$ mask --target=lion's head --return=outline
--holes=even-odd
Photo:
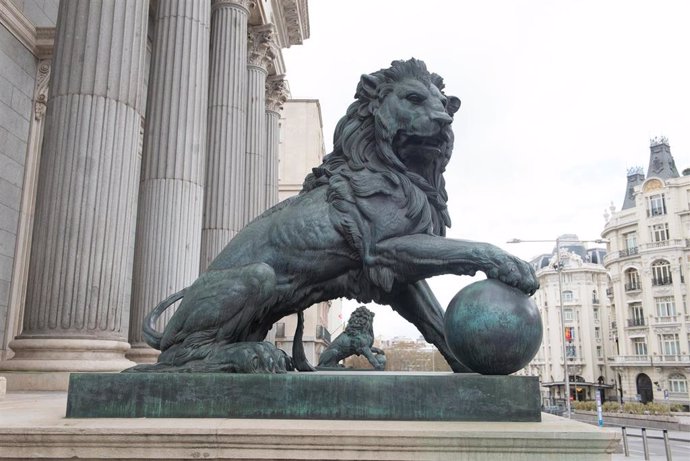
[[[328,183],[328,178],[344,169],[359,171],[366,168],[372,171],[390,171],[401,179],[403,187],[418,187],[424,194],[410,194],[410,209],[423,209],[425,204],[414,202],[424,200],[432,205],[433,234],[445,235],[445,228],[451,226],[446,204],[447,198],[443,173],[452,153],[453,135],[450,125],[460,105],[460,99],[444,95],[442,77],[428,72],[424,63],[414,58],[406,61],[394,61],[390,67],[361,77],[355,95],[356,101],[350,105],[345,116],[339,122],[334,133],[334,151],[325,157],[323,164],[305,179],[303,190],[307,191]]]
[[[344,331],[348,336],[354,336],[362,332],[368,333],[373,337],[373,319],[375,314],[369,310],[364,306],[359,306],[354,310],[349,319],[346,327]]]

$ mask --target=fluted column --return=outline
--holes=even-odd
[[[279,133],[280,112],[289,95],[285,79],[280,76],[268,78],[266,85],[266,167],[266,191],[265,196],[266,200],[265,207],[267,209],[278,203],[279,197],[278,166]]]
[[[246,224],[243,210],[245,193],[246,124],[247,58],[247,25],[250,0],[214,0],[212,4],[211,21],[209,94],[208,109],[208,133],[206,177],[200,265],[202,272],[228,242]]]
[[[17,355],[2,365],[3,369],[37,371],[119,370],[134,364],[125,358],[132,275],[132,262],[140,160],[139,156],[140,134],[145,101],[144,82],[148,0],[75,0],[60,3],[43,149],[40,165],[27,295],[22,334],[9,345]],[[58,379],[55,372],[47,380]],[[53,385],[60,388],[65,381]]]
[[[247,72],[248,76],[248,85],[247,89],[248,97],[247,111],[246,180],[246,207],[245,212],[247,223],[264,211],[266,206],[266,168],[267,164],[266,147],[267,140],[266,127],[266,101],[265,88],[269,65],[275,56],[274,30],[271,24],[250,28],[248,39],[249,51]]]
[[[127,354],[128,358],[139,363],[154,362],[159,352],[147,346],[142,337],[143,319],[159,301],[189,285],[195,280],[199,272],[206,147],[210,2],[194,0],[166,0],[158,4],[155,20],[152,61],[149,83],[148,110],[140,186],[129,337],[132,348]],[[161,325],[173,314],[170,308],[161,320]]]

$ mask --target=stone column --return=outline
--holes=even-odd
[[[210,66],[208,111],[208,136],[206,173],[200,266],[203,271],[245,224],[243,209],[245,198],[245,166],[246,144],[247,38],[247,25],[250,0],[214,0],[212,4],[211,21]]]
[[[266,204],[266,144],[267,140],[266,127],[266,107],[265,88],[269,65],[275,57],[274,28],[271,24],[251,27],[248,35],[249,51],[247,72],[248,76],[247,132],[245,188],[246,192],[246,207],[245,211],[246,222],[249,222],[265,210]]]
[[[65,389],[69,371],[118,371],[134,364],[123,357],[128,348],[127,332],[132,276],[132,263],[138,183],[140,169],[139,146],[145,100],[144,85],[148,1],[134,0],[75,0],[60,3],[43,149],[40,165],[27,293],[22,334],[9,345],[15,352],[14,358],[3,363],[0,368],[20,373],[6,373],[9,389]]]
[[[265,196],[266,200],[265,207],[267,209],[278,203],[279,194],[278,171],[279,130],[280,112],[289,95],[287,87],[286,80],[281,76],[276,76],[268,79],[266,83],[266,128],[267,138],[266,145],[266,191]]]
[[[210,2],[194,0],[167,0],[159,3],[156,11],[146,126],[139,199],[129,335],[129,341],[132,346],[126,357],[139,363],[155,362],[159,352],[147,346],[142,337],[143,319],[158,302],[192,283],[198,275],[200,254],[206,148]],[[161,320],[161,328],[174,311],[169,309]]]

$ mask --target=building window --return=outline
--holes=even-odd
[[[657,286],[660,285],[668,285],[672,283],[671,272],[671,267],[669,262],[665,260],[657,260],[652,265],[652,284]]]
[[[577,350],[575,345],[567,345],[566,348],[566,357],[572,359],[577,357]]]
[[[564,309],[564,321],[571,322],[573,321],[573,310],[571,309]]]
[[[644,313],[642,305],[640,302],[630,303],[630,315],[628,321],[628,326],[644,326],[645,324],[644,317]]]
[[[638,253],[638,246],[637,241],[636,232],[631,232],[623,235],[624,241],[624,247],[625,249],[621,252],[621,256],[629,256],[634,255]]]
[[[667,242],[669,240],[669,236],[668,223],[663,223],[659,224],[651,225],[651,238],[652,242],[659,243]]]
[[[665,215],[666,213],[665,198],[663,193],[651,195],[647,199],[647,211],[648,216],[658,216]]]
[[[595,327],[594,332],[595,332],[594,337],[595,335],[595,339],[600,339],[601,337],[600,331],[600,327]]]
[[[669,391],[673,393],[682,393],[687,394],[688,390],[687,381],[684,375],[680,374],[676,374],[669,376]]]
[[[680,349],[679,338],[678,334],[659,334],[660,348],[662,352],[662,355],[669,356],[675,356],[680,354]]]
[[[599,321],[599,308],[594,308],[592,312],[593,312],[593,318],[595,321]]]
[[[632,344],[632,351],[635,356],[647,356],[647,346],[645,338],[631,338]]]
[[[598,358],[602,358],[603,356],[603,351],[602,346],[597,346],[596,349],[597,356]]]
[[[656,313],[658,317],[672,317],[676,315],[676,311],[673,297],[656,297],[655,300],[656,309]]]
[[[562,292],[564,302],[572,302],[573,300],[573,292],[568,290]]]
[[[636,269],[629,269],[625,271],[625,291],[633,291],[641,289],[639,273]]]

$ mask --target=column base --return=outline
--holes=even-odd
[[[70,372],[117,372],[136,365],[136,363],[126,359],[125,354],[131,346],[124,341],[80,339],[51,339],[17,339],[9,343],[9,347],[16,353],[12,359],[0,362],[0,376],[7,378],[7,391],[27,391],[31,390],[54,391],[65,391],[68,387]]]
[[[152,348],[145,344],[140,343],[138,344],[132,344],[130,349],[126,352],[125,357],[130,360],[138,364],[150,364],[157,363],[158,356],[160,355],[160,351]]]

